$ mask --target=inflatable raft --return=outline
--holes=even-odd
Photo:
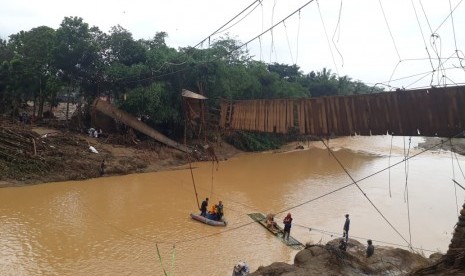
[[[192,212],[190,215],[192,219],[196,220],[209,225],[216,226],[225,226],[227,225],[226,221],[223,220],[219,221],[212,220],[202,216],[196,214],[192,214]]]

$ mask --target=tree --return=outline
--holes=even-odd
[[[68,96],[66,116],[68,120],[69,108],[69,102],[71,91],[79,87],[83,80],[90,77],[93,71],[92,68],[98,58],[96,46],[93,40],[88,24],[84,22],[82,18],[78,17],[65,17],[56,33],[56,47],[54,53],[54,57],[57,69],[62,80],[68,84]]]

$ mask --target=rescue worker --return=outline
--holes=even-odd
[[[291,213],[288,213],[286,217],[284,218],[283,222],[284,226],[283,239],[285,239],[289,240],[290,233],[292,221]],[[286,237],[287,234],[287,239]]]
[[[221,200],[220,200],[217,206],[217,220],[220,221],[221,221],[222,218],[224,214],[223,208],[224,209],[223,205]]]
[[[277,226],[276,222],[274,220],[274,214],[270,214],[272,213],[268,214],[267,213],[266,220],[266,226],[271,229],[273,228],[278,229]]]
[[[200,209],[201,213],[200,215],[204,217],[208,216],[207,215],[207,211],[208,203],[209,198],[208,197],[202,202],[201,207]]]

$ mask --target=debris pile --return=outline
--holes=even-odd
[[[51,169],[43,157],[44,154],[47,150],[46,145],[38,134],[23,128],[5,127],[1,126],[0,129],[0,166],[3,176],[10,177],[19,174],[26,174],[31,172],[38,173],[45,173]]]

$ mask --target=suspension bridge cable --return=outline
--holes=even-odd
[[[220,59],[225,56],[231,55],[234,52],[250,43],[255,40],[258,39],[264,34],[275,28],[277,26],[282,23],[289,18],[307,6],[315,0],[310,0],[280,21],[258,35],[254,37],[248,41],[240,45],[229,51],[223,55],[217,57],[211,60],[203,62],[204,63],[213,62]],[[187,70],[187,68],[184,68],[170,73],[166,73],[161,75],[149,77],[145,78],[141,80],[137,80],[125,82],[126,83],[136,82],[141,81],[148,80],[160,77],[167,76],[177,73],[182,72]]]
[[[278,214],[288,212],[288,211],[299,207],[322,198],[339,191],[354,185],[354,183],[352,182],[341,187],[333,190],[304,202],[302,202],[289,208],[287,208],[275,213]],[[397,162],[385,168],[379,170],[375,172],[357,180],[357,182],[360,182],[367,179],[372,177],[389,169],[405,162],[404,158],[403,160]],[[440,142],[435,144],[429,147],[428,147],[417,153],[409,156],[406,160],[409,160],[443,144],[445,142],[443,141]],[[459,136],[463,134],[465,132],[461,132],[457,134],[447,139],[451,139]]]
[[[341,67],[345,66],[344,65],[344,60],[343,56],[339,50],[334,40],[336,33],[337,31],[338,35],[337,42],[339,42],[340,34],[340,25],[342,10],[342,0],[341,0],[340,5],[338,17],[338,20],[332,37],[332,41],[335,48],[341,59],[342,63]]]
[[[180,244],[208,238],[213,236],[220,235],[224,233],[240,229],[255,223],[255,220],[247,223],[236,226],[223,231],[221,231],[207,235],[195,237],[195,238],[179,240],[175,241],[175,243]],[[110,223],[106,222],[106,220],[95,212],[88,206],[81,201],[80,201],[83,206],[87,209],[102,222],[124,234],[148,242],[154,242],[149,239],[139,235],[133,234],[118,227]],[[341,190],[354,185],[354,182],[346,185],[314,198],[278,212],[275,214],[280,214],[299,207],[324,197]],[[356,181],[360,182],[380,173],[386,170],[405,162],[405,159],[395,163],[386,168],[380,170],[362,178]],[[408,160],[426,152],[444,143],[442,140],[441,142],[433,145],[415,154],[408,157],[407,160]],[[173,242],[156,241],[155,242],[159,244],[173,244]],[[463,134],[463,132],[461,132],[447,139],[451,139]]]
[[[260,5],[262,1],[263,0],[257,0],[253,2],[250,5],[245,8],[239,13],[216,30],[209,35],[204,39],[195,45],[193,48],[197,48],[197,47],[208,39],[212,36],[216,34],[220,31],[226,26],[233,21],[243,13],[246,11],[256,3],[259,2]]]
[[[200,45],[202,45],[206,40],[210,41],[211,36],[215,35],[216,34],[220,31],[226,26],[233,21],[243,13],[246,11],[256,3],[259,2],[259,3],[252,11],[259,5],[261,5],[261,4],[263,0],[257,0],[253,2],[250,5],[245,8],[238,14],[224,24],[211,34],[192,47],[190,48],[196,48]],[[182,62],[178,63],[164,62],[163,63],[159,68],[152,72],[158,72],[162,70],[166,65],[179,66],[184,64],[188,61],[186,57],[186,60]],[[134,82],[147,80],[154,79],[157,77],[161,77],[162,76],[158,76],[154,77],[150,77],[140,80],[130,81],[124,83],[132,83]],[[238,23],[247,17],[251,12],[249,12],[249,13],[237,22],[234,25]],[[133,78],[131,77],[123,77],[116,80],[121,80]],[[192,55],[187,54],[183,52],[188,57],[191,57]],[[184,68],[182,71],[185,70]]]
[[[449,0],[449,4],[451,20],[453,33],[455,48],[455,52],[457,53],[457,57],[459,57],[458,55],[458,51],[456,35],[455,28],[454,18],[452,12],[452,5],[450,0]]]
[[[295,64],[297,64],[299,52],[299,42],[300,34],[301,18],[301,13],[299,9],[299,17],[297,33],[296,51],[296,59]]]
[[[393,137],[395,136],[391,135],[390,151],[389,155],[388,164],[389,167],[391,164],[391,157],[392,153]],[[389,168],[389,194],[390,198],[392,198],[391,187],[391,171]]]
[[[416,20],[418,24],[422,38],[422,39],[424,43],[425,49],[427,53],[429,58],[430,64],[433,70],[434,70],[433,62],[432,62],[430,53],[429,52],[428,46],[427,46],[423,31],[423,30],[420,23],[417,11],[415,6],[413,0],[411,0],[411,3],[415,14]]]
[[[257,7],[262,5],[262,1],[264,0],[260,0],[260,3],[259,3],[250,11],[246,14],[245,13],[244,17],[239,20],[232,25],[225,29],[217,32],[216,34],[223,33],[229,30],[241,22],[251,14]]]
[[[454,151],[453,149],[452,140],[449,140],[450,144],[451,162],[452,170],[453,180],[455,180],[455,175],[454,160],[453,155]],[[460,210],[459,208],[457,196],[457,189],[455,184],[454,186],[455,198],[457,211],[457,215],[459,215]]]
[[[404,201],[406,197],[407,207],[407,215],[408,221],[409,237],[410,247],[412,247],[412,242],[411,225],[410,208],[409,199],[408,184],[409,166],[409,162],[407,159],[404,164],[405,165],[404,170],[405,168],[405,184]],[[409,156],[411,143],[411,135],[409,138],[409,145],[406,156],[405,153],[405,135],[404,137],[404,157],[405,159]]]
[[[270,62],[271,64],[272,52],[276,50],[274,46],[274,37],[273,30],[272,28],[270,32],[271,36],[271,40],[270,57]],[[277,1],[278,0],[274,0],[274,3],[272,9],[271,20],[271,24],[273,27],[274,13],[275,9]],[[277,61],[277,57],[276,60],[274,61]]]
[[[399,53],[397,46],[392,33],[386,16],[385,13],[383,6],[381,2],[381,0],[378,0],[379,3],[381,8],[384,19],[388,29],[390,35],[396,51],[397,55],[400,61],[401,60],[402,60]]]
[[[458,7],[463,1],[464,0],[461,0],[448,15],[441,23],[436,29],[434,32],[431,33],[436,33],[442,26],[451,15],[452,17],[452,14]],[[420,2],[421,4],[421,1]]]
[[[462,176],[464,179],[465,181],[465,175],[460,165],[460,163],[457,156],[456,152],[454,152],[454,155],[456,159],[456,161],[460,171],[461,171]]]
[[[288,36],[287,28],[285,22],[283,24],[285,31],[286,38],[289,50],[289,51],[291,58],[293,64],[295,64],[293,56],[291,47],[290,42]]]
[[[457,181],[453,179],[451,180],[457,185],[464,190],[465,190],[465,187],[464,187],[459,183]]]
[[[295,226],[303,228],[308,229],[311,231],[314,231],[331,236],[331,237],[336,236],[340,236],[340,233],[335,232],[306,226],[301,224],[293,223]],[[375,242],[394,246],[401,247],[409,248],[409,246],[404,245],[396,243],[388,242],[374,239],[370,238],[363,237],[351,235],[352,238],[360,239],[362,240],[366,240],[370,239]],[[417,247],[412,247],[413,249],[425,251],[434,253],[439,251],[433,250],[425,249]]]
[[[318,0],[316,0],[317,5],[320,17],[323,27],[325,35],[328,45],[328,47],[330,51],[334,66],[335,66],[336,72],[338,76],[339,78],[340,76],[337,65],[335,61],[334,55],[332,49],[329,39],[326,29],[325,23],[322,15]]]
[[[348,176],[352,181],[353,183],[360,191],[365,197],[368,201],[380,215],[396,233],[411,247],[411,243],[409,243],[403,236],[394,226],[384,215],[376,206],[370,199],[367,195],[361,188],[355,180],[340,161],[336,156],[334,153],[324,141],[325,140],[321,139],[322,142],[328,150],[331,155],[336,161]]]

